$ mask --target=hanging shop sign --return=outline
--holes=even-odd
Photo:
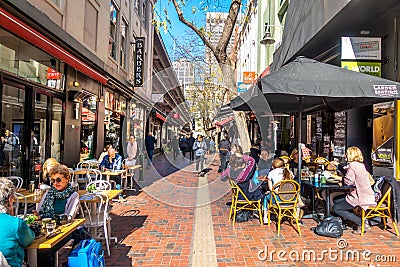
[[[307,144],[311,144],[312,140],[312,117],[311,115],[307,115]]]
[[[134,80],[134,85],[137,86],[143,86],[143,82],[144,58],[144,42],[145,38],[143,37],[139,37],[135,38],[135,61]]]
[[[343,60],[381,60],[381,38],[369,37],[341,37],[342,41],[341,58]]]
[[[381,62],[368,62],[348,61],[342,61],[341,63],[341,67],[345,69],[366,74],[373,75],[371,76],[381,77]]]
[[[173,113],[172,116],[173,119],[180,119],[180,113]]]

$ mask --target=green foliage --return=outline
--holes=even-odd
[[[28,225],[30,225],[34,223],[38,218],[36,215],[32,214],[28,214],[27,216],[26,214],[25,220]]]

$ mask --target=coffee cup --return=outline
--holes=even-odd
[[[56,214],[55,216],[55,220],[58,225],[62,225],[67,224],[69,220],[69,216],[66,214]]]

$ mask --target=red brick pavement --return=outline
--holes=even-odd
[[[219,181],[217,171],[217,161],[214,161],[213,169],[208,175],[209,180],[212,184],[210,188],[210,195],[224,195],[211,203],[213,224],[218,266],[400,266],[400,263],[381,263],[365,260],[361,254],[365,250],[369,250],[372,254],[368,255],[371,260],[380,255],[395,255],[400,262],[400,239],[391,232],[374,227],[362,237],[346,230],[340,242],[346,246],[342,249],[338,249],[337,240],[318,236],[308,229],[317,224],[311,220],[304,220],[305,226],[301,227],[302,233],[301,237],[289,224],[284,223],[281,230],[282,234],[278,238],[274,222],[271,226],[258,224],[258,220],[253,220],[243,223],[238,223],[234,226],[228,221],[229,207],[225,205],[230,199],[230,194],[223,194],[227,188],[227,184]],[[112,235],[118,237],[119,244],[111,246],[111,256],[106,258],[106,266],[191,266],[191,249],[193,245],[193,239],[195,207],[191,204],[195,203],[196,197],[193,190],[185,190],[185,188],[196,188],[198,181],[197,175],[187,170],[193,169],[193,165],[181,170],[175,171],[163,179],[156,180],[149,186],[153,189],[136,192],[129,191],[126,196],[127,202],[113,204]],[[290,260],[289,255],[294,259],[298,254],[301,259],[303,253],[313,250],[319,258],[315,261],[311,261],[307,258],[303,261],[296,261]],[[346,253],[360,255],[361,259],[346,261]],[[322,249],[331,250],[331,257],[328,253],[321,259]],[[168,162],[160,159],[156,164],[165,164],[164,168],[168,168]],[[269,251],[267,259],[262,258],[266,254],[259,254],[261,250]],[[287,253],[281,254],[282,260],[278,260],[278,251]],[[165,198],[170,198],[171,202],[166,204]],[[269,260],[272,252],[274,261]],[[158,192],[157,199],[152,196]]]

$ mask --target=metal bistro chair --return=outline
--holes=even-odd
[[[89,187],[90,188],[94,185],[95,190],[111,190],[111,183],[107,181],[103,180],[96,180],[88,183],[86,187],[86,189],[87,191]]]
[[[243,192],[237,184],[231,179],[229,179],[229,183],[232,191],[232,202],[229,215],[229,219],[233,221],[233,225],[235,225],[237,211],[242,210],[258,211],[259,219],[260,223],[263,224],[263,221],[261,200],[249,200],[248,198]]]
[[[102,180],[103,180],[102,178],[102,174],[100,170],[96,169],[88,169],[87,172],[87,176],[89,183],[93,181]]]
[[[10,176],[6,177],[6,178],[12,181],[15,186],[16,189],[21,189],[23,184],[23,180],[22,177],[16,176]]]
[[[271,213],[276,215],[277,220],[278,236],[280,233],[281,221],[285,216],[290,220],[294,219],[296,223],[299,236],[301,233],[299,222],[299,216],[297,213],[297,205],[299,196],[300,184],[293,180],[282,180],[282,181],[274,185],[271,191],[271,196],[268,208],[268,225],[270,225],[270,221]]]
[[[14,207],[14,216],[19,215],[19,209],[21,203],[24,207],[22,215],[25,217],[27,214],[28,205],[27,203],[27,199],[23,194],[16,192],[14,192],[14,200],[15,198]]]
[[[108,211],[109,201],[108,197],[106,195],[99,193],[88,193],[80,196],[81,208],[81,212],[86,220],[85,225],[89,230],[95,239],[105,239],[106,242],[107,252],[110,257],[110,250],[109,245],[111,237],[111,229],[110,224],[111,218]],[[114,238],[116,243],[118,241]]]

